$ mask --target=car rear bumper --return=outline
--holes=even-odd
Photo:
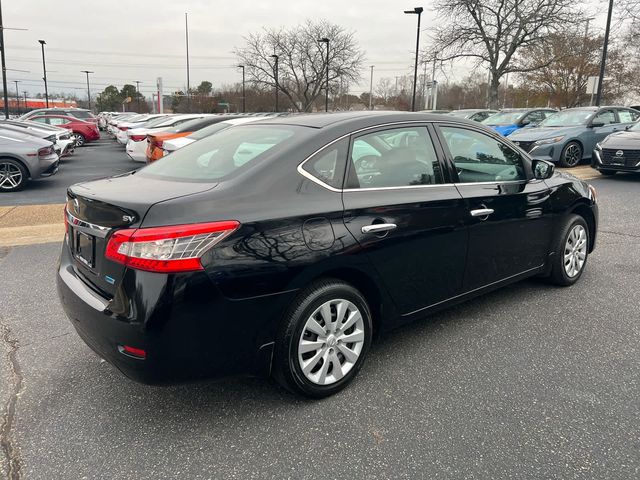
[[[177,276],[127,270],[120,286],[111,300],[96,291],[78,274],[68,247],[64,242],[57,275],[58,293],[65,311],[75,329],[88,346],[130,378],[143,383],[158,384],[243,373],[265,374],[269,372],[277,322],[281,314],[280,308],[291,300],[292,292],[243,300],[230,300],[222,295],[204,272]],[[146,351],[146,359],[135,358],[121,351],[125,345]]]

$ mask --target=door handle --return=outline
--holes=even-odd
[[[373,233],[377,233],[386,232],[397,228],[397,224],[385,223],[380,224],[374,224],[361,227],[362,234]]]
[[[475,209],[470,211],[471,216],[474,217],[485,217],[494,213],[494,210],[490,208],[478,208],[480,209]]]

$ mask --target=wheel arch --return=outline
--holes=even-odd
[[[589,254],[593,251],[595,245],[596,225],[596,220],[594,215],[590,207],[586,201],[580,201],[575,204],[569,209],[568,213],[572,214],[576,214],[584,218],[587,224],[589,231]]]

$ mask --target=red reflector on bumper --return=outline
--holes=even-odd
[[[118,345],[118,349],[120,353],[142,360],[146,359],[146,351],[143,349],[133,347],[126,345]]]

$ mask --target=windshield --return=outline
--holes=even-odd
[[[199,181],[218,181],[242,168],[247,168],[264,158],[264,153],[276,151],[292,143],[295,131],[293,126],[278,126],[253,126],[234,128],[230,128],[217,134],[193,143],[150,165],[140,170],[139,174],[171,179]]]
[[[525,112],[521,111],[511,111],[509,112],[500,112],[493,115],[481,122],[481,123],[489,125],[511,125],[517,123],[520,118]]]
[[[586,124],[588,120],[594,112],[593,110],[575,109],[570,109],[553,114],[537,126],[542,127],[556,127],[577,126]]]

